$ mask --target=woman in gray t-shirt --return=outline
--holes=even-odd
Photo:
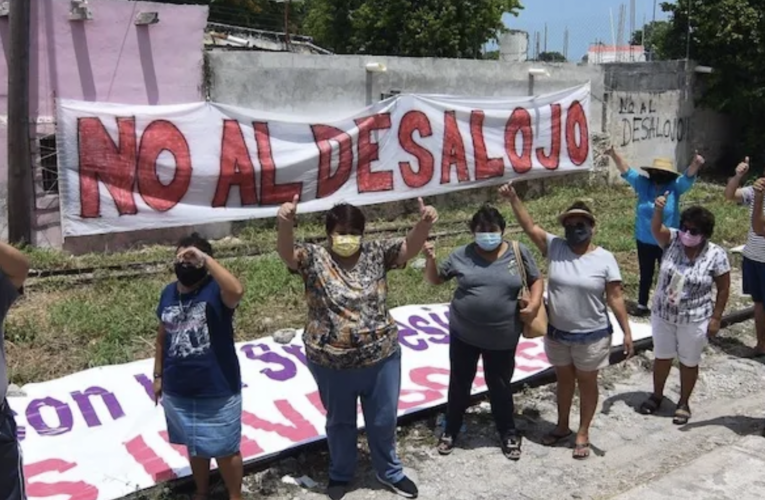
[[[457,249],[438,265],[432,244],[426,246],[426,279],[435,286],[456,278],[457,286],[450,308],[450,377],[445,431],[438,445],[438,452],[443,455],[451,453],[462,425],[464,414],[470,403],[471,388],[476,374],[479,358],[483,359],[484,376],[489,392],[491,407],[503,452],[510,460],[519,460],[521,453],[521,439],[516,431],[511,383],[514,370],[516,348],[523,330],[522,318],[534,318],[542,304],[543,282],[533,257],[525,246],[520,245],[521,262],[517,262],[512,244],[504,240],[505,220],[496,208],[485,206],[474,215],[470,224],[475,241]],[[524,268],[530,288],[529,301],[518,299],[523,286],[521,272]]]
[[[576,437],[573,455],[574,459],[586,459],[590,456],[589,430],[598,402],[598,372],[609,364],[613,329],[608,314],[609,305],[624,333],[625,352],[629,357],[633,352],[631,333],[622,290],[622,280],[617,262],[613,254],[592,243],[596,220],[591,211],[583,202],[576,202],[558,218],[565,231],[565,238],[554,236],[535,224],[510,183],[499,190],[509,200],[519,224],[548,261],[548,306],[549,326],[545,341],[545,351],[549,361],[555,368],[557,379],[558,424],[556,428],[544,438],[543,444],[553,445],[573,435],[569,425],[570,411],[577,383],[580,394],[580,424]]]

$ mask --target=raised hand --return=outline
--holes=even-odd
[[[430,260],[434,260],[436,258],[435,247],[434,243],[430,241],[429,241],[424,244],[423,249],[423,253],[426,258]]]
[[[667,199],[670,193],[667,191],[661,196],[655,199],[655,210],[659,210],[663,211],[665,208],[667,203]]]
[[[743,162],[740,163],[736,168],[736,176],[741,178],[743,177],[748,173],[749,169],[749,157],[746,157]]]
[[[613,145],[611,145],[605,150],[604,154],[609,157],[611,158],[615,158],[616,154],[616,151]]]
[[[187,263],[192,265],[198,268],[204,267],[206,263],[208,256],[202,251],[195,247],[189,247],[179,251],[175,258],[177,262]]]
[[[703,156],[699,154],[698,150],[696,150],[695,152],[694,150],[694,155],[693,159],[692,164],[697,166],[700,167],[704,165],[706,161],[704,157]]]
[[[500,187],[498,191],[501,196],[507,198],[512,198],[518,195],[517,194],[514,188],[512,181],[511,181]]]
[[[421,221],[425,222],[429,224],[434,224],[438,219],[438,214],[436,210],[433,206],[426,206],[421,196],[418,200]]]
[[[299,199],[299,195],[295,195],[292,202],[288,202],[283,204],[278,210],[277,217],[279,221],[290,222],[294,222],[296,215],[297,211],[297,207]]]

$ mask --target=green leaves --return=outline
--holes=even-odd
[[[481,56],[483,46],[504,30],[502,15],[507,12],[515,14],[522,8],[519,0],[308,0],[303,31],[314,38],[318,44],[339,53],[356,53],[418,57],[477,58]]]

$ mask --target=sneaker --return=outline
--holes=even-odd
[[[344,498],[348,488],[349,482],[343,481],[337,481],[330,479],[326,491],[327,497],[331,500],[340,500]]]
[[[397,482],[393,483],[389,482],[382,478],[377,473],[376,477],[377,481],[401,497],[413,499],[418,497],[418,490],[416,485],[406,476]]]
[[[635,310],[636,316],[641,317],[646,317],[650,315],[651,313],[651,309],[644,305],[637,305]]]

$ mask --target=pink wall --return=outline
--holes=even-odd
[[[88,0],[93,16],[91,21],[69,21],[70,0],[33,0],[32,9],[30,113],[38,122],[36,134],[44,135],[55,132],[54,125],[47,123],[49,117],[55,116],[55,97],[93,101],[135,104],[171,104],[203,100],[203,40],[207,17],[207,7],[195,5],[173,5],[122,0]],[[42,246],[62,246],[57,196],[38,196],[37,243]],[[7,175],[6,132],[4,119],[0,124],[0,217],[3,232],[5,228],[5,187]],[[4,56],[0,61],[0,115],[7,116],[7,62]],[[147,26],[135,26],[134,19],[137,12],[159,12],[159,23]],[[0,42],[7,57],[8,19],[3,17],[0,21]],[[97,239],[89,238],[89,245],[112,247],[121,246],[119,242],[109,241],[99,245]],[[36,151],[36,137],[32,134],[33,155]],[[67,245],[82,246],[67,240]],[[130,238],[125,235],[111,238]]]

